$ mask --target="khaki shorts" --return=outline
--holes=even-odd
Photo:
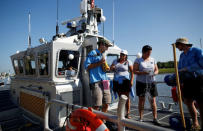
[[[95,106],[102,106],[102,104],[110,104],[111,102],[111,98],[110,89],[106,90],[104,90],[102,82],[101,81],[99,82],[93,83],[90,85],[92,90],[92,105]]]

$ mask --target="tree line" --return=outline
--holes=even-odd
[[[158,68],[162,69],[163,68],[174,68],[174,61],[170,61],[166,62],[157,62],[157,64]]]

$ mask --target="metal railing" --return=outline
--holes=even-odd
[[[117,116],[95,110],[92,112],[96,114],[98,118],[115,123],[118,125],[118,131],[125,131],[125,127],[127,127],[141,131],[171,131],[173,130],[169,129],[153,125],[142,122],[132,120],[128,119],[125,119],[125,105],[127,100],[127,96],[123,95],[121,95],[118,106],[117,112]],[[69,109],[77,109],[81,108],[86,109],[88,108],[76,105],[70,104],[69,104],[66,102],[59,100],[54,99],[47,103],[46,104],[45,108],[44,125],[44,130],[47,131],[51,131],[53,130],[49,128],[49,113],[50,105],[52,104],[56,104],[56,105],[65,107],[70,111]]]

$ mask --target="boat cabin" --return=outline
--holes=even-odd
[[[69,29],[67,33],[63,34],[59,34],[57,30],[55,35],[50,42],[45,41],[42,37],[40,40],[40,45],[36,47],[31,48],[27,48],[27,50],[19,52],[11,56],[11,59],[15,73],[15,75],[11,82],[11,96],[13,101],[29,116],[41,121],[43,124],[44,116],[44,109],[47,102],[54,99],[65,101],[69,103],[81,105],[86,106],[91,106],[91,94],[89,86],[89,76],[88,72],[84,69],[84,64],[86,57],[90,51],[97,48],[97,43],[99,39],[103,39],[108,42],[111,43],[109,40],[104,37],[99,35],[98,26],[100,23],[105,21],[105,17],[103,15],[103,10],[95,6],[92,6],[91,2],[95,2],[88,0],[82,0],[80,6],[80,10],[81,16],[64,22],[61,24],[64,25]],[[53,126],[57,126],[61,125],[64,121],[66,116],[66,112],[65,108],[62,108],[52,104],[49,114],[50,121],[49,123]],[[105,54],[106,55],[107,63],[110,65],[114,59],[115,59],[119,56],[121,49],[114,44],[112,44],[113,46],[108,49]],[[108,74],[111,78],[114,73],[109,72]]]
[[[12,79],[11,86],[12,99],[17,105],[21,106],[24,111],[43,121],[44,113],[44,107],[47,101],[54,99],[62,100],[71,103],[86,106],[91,106],[91,98],[89,86],[89,79],[88,72],[84,68],[84,62],[88,53],[93,49],[97,49],[97,41],[100,36],[90,36],[85,37],[83,42],[78,41],[78,35],[68,37],[64,36],[53,41],[33,48],[28,48],[27,50],[19,52],[11,56],[13,66],[16,76]],[[59,125],[61,118],[65,118],[67,112],[59,107],[52,106],[51,110],[50,115],[54,115],[50,118],[54,118],[52,123]],[[109,49],[106,53],[107,61],[110,66],[111,62],[118,57],[121,49],[114,45],[113,47],[109,47]],[[111,78],[113,75],[112,73],[108,73]],[[55,119],[58,118],[58,121]]]

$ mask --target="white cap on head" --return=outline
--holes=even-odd
[[[121,50],[120,54],[121,53],[127,55],[128,55],[128,51],[126,50]]]

